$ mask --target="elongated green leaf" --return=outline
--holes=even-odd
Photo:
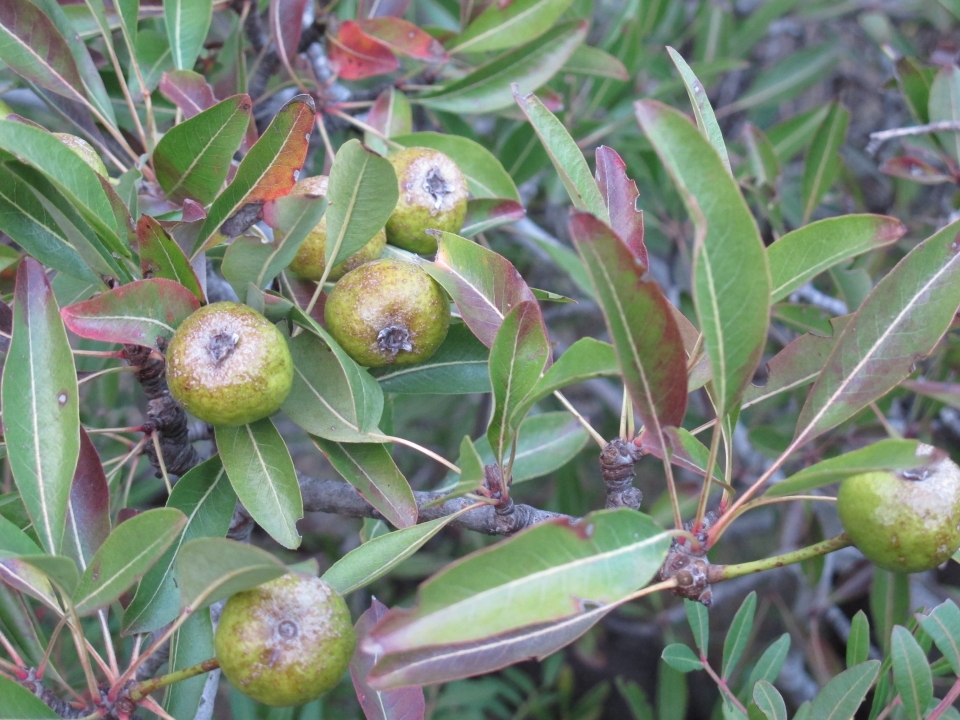
[[[696,645],[702,656],[706,657],[709,651],[709,616],[706,607],[697,602],[686,599],[684,601],[684,608]]]
[[[183,545],[177,555],[177,568],[180,578],[181,606],[195,611],[234,594],[256,586],[287,573],[286,568],[273,554],[248,544],[220,538],[197,538]]]
[[[771,487],[765,495],[772,497],[780,497],[792,494],[797,494],[840,481],[849,476],[872,471],[913,469],[928,465],[942,458],[942,454],[929,452],[930,447],[913,440],[885,439],[863,448],[815,464],[795,474],[786,480]]]
[[[43,547],[52,555],[60,552],[71,485],[79,454],[79,411],[77,379],[72,353],[50,284],[42,267],[31,258],[25,258],[19,265],[16,285],[12,337],[3,371],[1,395],[4,412],[4,428],[10,466],[21,497]]]
[[[377,428],[383,408],[383,393],[369,374],[345,354],[327,334],[318,326],[312,329],[318,334],[301,334],[291,339],[289,345],[294,364],[294,378],[292,390],[281,408],[294,422],[311,434],[336,442],[371,442],[369,433]]]
[[[680,74],[687,92],[699,130],[715,149],[723,161],[728,171],[732,174],[729,159],[723,137],[713,109],[707,96],[705,88],[681,55],[674,48],[667,46],[667,52]]]
[[[532,94],[524,96],[520,94],[519,89],[515,89],[515,99],[539,137],[568,193],[575,208],[583,212],[589,213],[606,223],[610,222],[609,212],[596,180],[593,176],[581,151],[560,120],[544,106],[540,100]]]
[[[571,0],[517,0],[504,7],[495,4],[488,7],[462,33],[446,45],[450,51],[462,53],[467,52],[476,53],[515,47],[531,40],[549,30],[571,4]]]
[[[629,72],[623,63],[615,56],[601,49],[587,45],[580,45],[563,66],[563,72],[592,77],[598,77],[625,82],[631,78]]]
[[[332,267],[352,255],[365,245],[375,234],[381,230],[395,208],[399,195],[399,188],[395,172],[391,163],[363,146],[358,139],[346,141],[339,149],[334,159],[329,178],[328,192],[329,206],[327,212],[327,239],[325,245],[325,261],[327,267]]]
[[[703,664],[697,656],[687,645],[680,643],[676,643],[668,646],[662,652],[661,657],[669,666],[678,671],[684,673],[700,670],[703,668]]]
[[[507,198],[519,201],[520,197],[513,180],[493,154],[480,144],[468,138],[456,135],[433,132],[420,132],[396,136],[394,141],[406,147],[428,147],[444,153],[454,161],[466,177],[471,195],[475,198]]]
[[[519,424],[516,452],[513,457],[512,482],[516,484],[546,475],[564,466],[579,454],[589,440],[589,436],[577,420],[564,410],[531,415]],[[496,458],[485,437],[478,440],[475,448],[483,465],[496,464]]]
[[[668,426],[679,426],[685,414],[687,397],[686,357],[681,336],[668,301],[659,286],[650,276],[623,241],[607,226],[591,215],[580,213],[572,215],[570,222],[571,235],[588,271],[614,345],[621,370],[635,408],[648,432],[657,440],[660,447],[664,446],[663,429]]]
[[[489,365],[491,385],[494,397],[494,409],[486,436],[492,448],[498,464],[502,464],[516,438],[519,426],[530,406],[528,397],[542,374],[549,358],[550,350],[539,308],[537,303],[526,301],[516,305],[505,317],[491,348]]]
[[[791,639],[789,633],[785,633],[768,647],[754,666],[744,687],[741,699],[746,699],[749,695],[750,688],[754,687],[756,683],[762,680],[769,682],[775,681],[779,675],[785,661],[791,645]]]
[[[654,101],[635,102],[636,117],[678,188],[696,227],[694,270],[694,298],[713,375],[714,394],[718,415],[722,416],[737,403],[753,376],[764,347],[769,319],[770,278],[765,251],[756,224],[734,180],[730,176],[717,152],[682,114]]]
[[[614,377],[620,375],[620,370],[615,349],[609,344],[590,338],[582,338],[570,346],[548,370],[539,381],[531,393],[532,399],[539,400],[555,391],[574,384],[598,377]]]
[[[755,107],[769,106],[789,97],[794,97],[802,91],[822,78],[823,74],[837,60],[835,47],[829,43],[796,52],[789,55],[772,67],[760,73],[751,85],[750,89],[735,102],[725,106],[717,112],[721,116]]]
[[[411,366],[390,366],[370,371],[384,391],[401,394],[461,394],[490,392],[490,383],[488,367],[489,351],[470,331],[465,324],[453,324],[447,336],[435,353],[428,359]]]
[[[392,532],[377,537],[352,550],[339,560],[322,576],[341,596],[368,585],[388,573],[395,567],[412,555],[449,523],[461,515],[462,511],[438,519]]]
[[[203,46],[212,18],[212,0],[164,0],[164,14],[167,33],[172,50],[175,65],[178,70],[191,70]]]
[[[186,473],[177,483],[167,501],[167,507],[179,509],[187,518],[185,527],[175,543],[143,578],[133,599],[124,612],[123,629],[125,634],[151,632],[174,620],[180,609],[179,583],[175,563],[177,552],[184,544],[198,537],[221,537],[226,534],[236,505],[236,496],[226,476],[219,456],[215,456]]]
[[[839,174],[840,158],[839,150],[845,139],[851,112],[837,103],[833,103],[822,125],[813,138],[805,162],[802,184],[803,212],[803,222],[807,223],[823,197]]]
[[[876,678],[880,668],[880,661],[871,660],[846,670],[834,677],[820,692],[813,702],[811,716],[819,720],[847,720],[854,715]]]
[[[930,353],[947,329],[960,303],[960,243],[957,239],[960,222],[955,222],[919,244],[880,281],[844,328],[808,397],[798,420],[794,446],[798,447],[849,418],[872,401],[882,396],[909,375],[916,361]]]
[[[0,716],[10,718],[17,718],[23,720],[44,720],[61,718],[58,714],[32,692],[18,683],[4,675],[0,677]]]
[[[297,95],[283,106],[271,123],[240,163],[233,181],[214,201],[200,230],[195,246],[194,255],[243,232],[261,217],[263,204],[286,194],[296,182],[296,174],[304,164],[315,115],[315,105],[310,95]]]
[[[470,113],[491,112],[509,107],[513,102],[512,83],[518,84],[519,92],[526,94],[534,91],[544,84],[560,69],[586,37],[587,22],[575,21],[556,26],[532,42],[498,56],[462,78],[433,93],[419,98],[422,104],[435,109],[455,113]]]
[[[669,537],[646,516],[630,509],[594,512],[576,526],[559,523],[546,523],[532,527],[505,541],[472,554],[451,565],[419,587],[417,604],[410,610],[391,611],[378,625],[369,645],[386,654],[445,644],[465,643],[512,631],[534,623],[549,622],[577,616],[594,607],[615,602],[646,584],[660,566],[669,545]]]
[[[158,181],[169,199],[177,203],[188,197],[205,206],[215,198],[227,176],[231,161],[240,144],[249,125],[252,102],[249,96],[244,94],[228,98],[169,130],[156,146],[153,156]]]
[[[753,693],[753,699],[757,706],[768,720],[787,720],[787,712],[785,703],[782,697],[775,687],[769,682],[765,680],[761,680],[754,686]]]
[[[374,507],[392,524],[399,528],[407,528],[416,525],[418,513],[416,501],[408,482],[394,462],[386,446],[376,443],[338,443],[320,438],[313,438],[315,443],[338,472]]]
[[[35,556],[25,556],[20,559],[39,570],[65,594],[72,594],[78,586],[80,575],[76,564],[70,557],[59,555],[39,555]]]
[[[895,243],[906,231],[906,227],[897,219],[887,216],[863,214],[829,218],[810,224],[784,235],[767,248],[767,252],[772,282],[771,303],[780,300],[824,271],[847,259]]]
[[[829,103],[815,107],[810,110],[787,119],[771,128],[767,133],[768,138],[773,146],[774,152],[782,164],[791,160],[806,147],[826,117],[831,107]]]
[[[73,601],[79,615],[89,614],[114,601],[148,571],[180,534],[187,521],[182,511],[172,508],[159,508],[144,512],[118,525],[100,548],[87,568],[73,594]]]
[[[421,507],[429,507],[443,504],[446,500],[462,496],[468,493],[474,492],[483,487],[486,479],[484,463],[477,448],[469,436],[465,436],[461,442],[458,463],[461,471],[459,477],[452,473],[448,475],[445,492],[443,496],[426,504]],[[492,451],[489,452],[492,464]]]
[[[924,630],[933,640],[937,647],[949,663],[955,674],[960,674],[960,608],[951,600],[947,600],[935,608],[927,615],[919,615],[919,621]]]
[[[199,664],[208,660],[215,655],[213,628],[209,611],[194,613],[176,632],[171,639],[168,665],[170,673]],[[168,688],[163,703],[163,708],[175,718],[186,717],[197,712],[205,685],[211,678],[210,673],[201,675],[175,683]]]
[[[896,626],[893,630],[891,641],[891,652],[894,682],[907,716],[911,720],[922,720],[933,695],[933,683],[931,670],[924,651],[910,632],[902,626]]]
[[[66,196],[112,251],[128,258],[132,255],[126,243],[128,229],[119,225],[106,190],[101,183],[101,178],[87,163],[51,133],[37,127],[0,118],[0,147],[38,170]]]
[[[955,122],[960,121],[960,69],[953,65],[946,65],[939,70],[930,87],[928,109],[930,122]],[[960,133],[952,132],[944,132],[937,135],[939,142],[955,160],[960,160]]]
[[[78,102],[84,102],[85,98],[79,89],[83,84],[78,67],[67,43],[54,24],[41,10],[28,0],[6,0],[0,7],[0,60],[23,77],[45,89]]]
[[[753,623],[756,605],[756,592],[751,592],[744,600],[737,612],[724,639],[723,655],[721,676],[725,679],[730,678],[742,655],[753,629]]]
[[[865,662],[869,657],[870,645],[870,634],[869,621],[863,610],[859,610],[852,620],[850,633],[847,640],[846,657],[847,668]]]
[[[870,612],[874,627],[874,634],[882,651],[886,653],[890,653],[890,643],[893,629],[897,624],[902,625],[908,622],[911,608],[909,575],[875,568],[870,593]]]
[[[216,427],[216,441],[226,473],[237,496],[257,523],[282,545],[295,549],[301,541],[295,524],[303,515],[303,506],[296,471],[284,440],[268,417],[253,423],[237,427]]]

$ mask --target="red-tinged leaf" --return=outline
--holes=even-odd
[[[393,51],[430,63],[437,63],[446,61],[449,57],[440,42],[414,24],[401,18],[388,16],[370,19],[362,19],[357,22],[362,31],[380,41]]]
[[[159,86],[160,92],[183,112],[185,119],[189,119],[216,104],[217,100],[212,88],[200,74],[190,70],[173,70],[163,74]]]
[[[366,123],[387,137],[396,137],[412,133],[412,111],[410,103],[406,96],[392,85],[380,93],[367,115]],[[364,142],[367,146],[383,155],[387,155],[390,149],[387,143],[381,138],[370,132],[365,132]]]
[[[12,338],[3,372],[1,389],[5,440],[9,464],[21,498],[42,546],[50,554],[59,554],[63,538],[71,485],[79,453],[79,407],[76,371],[70,346],[50,283],[42,266],[32,258],[26,256],[17,269]]]
[[[187,288],[202,302],[204,298],[200,283],[192,266],[180,247],[154,218],[142,214],[137,224],[137,241],[143,278],[163,278],[177,282]],[[187,212],[185,205],[185,217]]]
[[[370,686],[376,688],[399,688],[412,685],[425,685],[456,680],[496,671],[518,662],[533,659],[541,660],[578,639],[618,605],[618,603],[602,606],[557,622],[541,623],[474,642],[415,650],[411,652],[392,654],[379,661],[369,676]]]
[[[487,347],[491,347],[505,315],[520,302],[537,299],[518,272],[510,262],[498,254],[452,233],[444,233],[439,240],[436,260],[432,263],[421,263],[422,267],[451,295],[459,310],[464,321],[477,338]]]
[[[944,169],[941,169],[916,157],[902,156],[886,160],[881,167],[881,172],[894,176],[910,180],[917,183],[934,185],[949,182],[955,182],[955,178]]]
[[[467,213],[460,234],[465,237],[472,237],[477,234],[500,226],[521,220],[525,217],[525,211],[522,205],[514,200],[503,198],[481,198],[468,200]]]
[[[399,68],[399,61],[389,47],[371,36],[366,34],[356,22],[346,21],[340,25],[336,36],[327,33],[328,47],[328,56],[332,66],[340,77],[347,80],[357,80],[379,75],[387,74]]]
[[[260,138],[242,160],[233,180],[212,204],[199,234],[193,256],[222,242],[228,237],[239,235],[260,219],[263,204],[288,193],[296,181],[296,175],[304,163],[315,116],[315,104],[310,95],[302,94],[296,96],[283,107]]]
[[[960,384],[948,382],[940,382],[925,380],[909,380],[901,383],[901,387],[921,395],[928,397],[952,407],[960,409]]]
[[[791,448],[795,449],[844,421],[895,387],[911,373],[916,363],[930,353],[950,326],[960,303],[960,222],[954,222],[915,247],[878,283],[843,329],[800,414]]]
[[[13,70],[27,80],[54,93],[85,104],[87,100],[79,89],[84,87],[78,67],[67,43],[50,18],[28,0],[3,0],[0,4],[0,59]]]
[[[357,17],[362,18],[371,18],[387,16],[402,17],[406,12],[410,4],[411,0],[359,0],[358,5]]]
[[[191,199],[188,198],[183,201],[182,210],[182,223],[192,223],[206,218],[208,214],[202,205]]]
[[[610,217],[610,225],[616,234],[623,240],[634,255],[645,267],[650,266],[644,240],[643,212],[636,207],[639,191],[635,182],[626,175],[626,164],[612,148],[601,146],[596,149],[596,178]]]
[[[174,281],[161,278],[155,278],[137,281],[118,287],[89,300],[65,307],[60,312],[67,327],[78,336],[105,342],[132,344],[154,347],[159,337],[169,339],[183,320],[199,308],[199,299],[189,289]]]
[[[417,686],[400,688],[384,691],[378,691],[371,688],[367,680],[369,673],[378,659],[378,656],[357,652],[350,663],[350,674],[358,700],[363,710],[366,720],[422,720],[425,713],[425,700],[422,688]],[[368,636],[371,629],[387,612],[386,606],[373,598],[369,609],[362,614],[355,625],[358,641],[361,641]]]
[[[63,552],[74,559],[82,572],[111,532],[110,512],[110,491],[100,458],[86,431],[80,427],[80,453],[70,492],[66,521],[66,530]]]
[[[588,271],[615,347],[625,382],[636,409],[650,435],[663,446],[661,439],[664,426],[679,426],[685,414],[687,399],[686,354],[680,332],[670,304],[659,286],[622,240],[604,223],[588,213],[575,213],[570,220],[571,235]]]
[[[270,30],[282,59],[289,64],[296,55],[302,32],[303,13],[308,0],[271,0],[269,14]]]

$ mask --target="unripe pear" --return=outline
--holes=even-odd
[[[324,312],[327,329],[346,352],[359,364],[370,367],[413,364],[429,358],[441,344],[447,333],[450,315],[449,304],[442,289],[424,270],[409,262],[391,259],[382,259],[363,265],[347,274],[336,284],[326,300]]]
[[[275,706],[301,705],[314,700],[336,686],[348,666],[356,644],[356,635],[345,601],[325,582],[317,578],[288,574],[252,589],[233,595],[224,605],[215,636],[215,650],[222,672],[240,692],[264,704]]]
[[[171,340],[166,353],[166,370],[168,386],[174,397],[190,412],[200,419],[215,425],[236,426],[253,422],[274,413],[285,400],[292,386],[293,365],[286,339],[272,323],[248,306],[234,302],[219,302],[200,308],[182,323]]]
[[[399,198],[396,206],[386,225],[387,242],[418,254],[431,254],[437,251],[437,239],[424,231],[431,229],[456,233],[460,231],[466,215],[468,187],[465,177],[453,160],[439,151],[421,147],[412,147],[402,149],[388,156],[398,178]]]
[[[80,137],[66,133],[53,133],[56,137],[88,164],[97,173],[106,178],[108,174],[106,167],[102,159],[90,143]]]
[[[289,267],[297,275],[308,280],[318,281],[322,279],[326,263],[325,257],[327,232],[327,219],[325,214],[315,227],[307,236]],[[355,253],[333,267],[326,278],[335,282],[348,272],[365,263],[377,259],[386,245],[386,234],[382,228],[371,240]],[[298,182],[291,191],[291,195],[306,195],[314,197],[326,196],[329,179],[325,176],[314,176]],[[282,233],[277,233],[277,238],[282,238]]]
[[[858,549],[875,564],[887,570],[904,573],[919,572],[934,568],[946,561],[960,548],[960,468],[948,458],[943,458],[925,467],[910,471],[875,471],[852,476],[842,480],[837,498],[837,509],[844,530]],[[937,452],[934,448],[920,446],[929,452]]]

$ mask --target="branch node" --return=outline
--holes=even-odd
[[[642,500],[642,492],[632,485],[635,474],[635,465],[642,456],[642,451],[634,444],[617,437],[610,441],[600,453],[600,461],[601,475],[606,487],[606,509],[625,507],[639,510]]]

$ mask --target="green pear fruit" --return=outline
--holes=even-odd
[[[294,706],[313,701],[336,686],[350,662],[356,643],[356,636],[346,603],[327,583],[318,578],[288,574],[252,589],[235,594],[224,605],[215,636],[215,650],[222,672],[239,691],[257,701],[272,706]]]
[[[346,352],[359,364],[370,367],[413,364],[429,358],[441,344],[448,331],[450,315],[449,304],[442,289],[427,273],[415,264],[400,260],[382,259],[363,265],[347,274],[336,284],[326,300],[324,312],[327,329]]]
[[[92,169],[103,177],[108,177],[108,173],[105,165],[102,159],[91,144],[82,138],[68,133],[53,133],[56,137],[88,164]]]
[[[425,232],[429,228],[458,234],[466,217],[468,186],[465,177],[453,160],[439,151],[421,147],[411,147],[402,149],[388,156],[398,177],[399,197],[397,204],[386,225],[387,242],[396,246],[420,254],[431,254],[437,251],[437,239]]]
[[[272,323],[248,306],[234,302],[218,302],[201,308],[187,318],[175,332],[166,352],[166,373],[170,391],[183,407],[200,419],[215,425],[236,426],[253,422],[274,413],[285,400],[292,386],[293,365],[286,339]]]
[[[318,281],[322,279],[326,264],[325,258],[327,229],[327,219],[325,214],[315,227],[307,236],[289,267],[293,272],[304,279]],[[386,234],[382,228],[370,241],[359,250],[333,267],[326,278],[335,282],[348,272],[363,264],[379,258],[386,244]],[[314,176],[298,182],[291,191],[291,194],[317,197],[327,195],[328,176]],[[276,233],[278,238],[282,238],[282,233]]]
[[[946,561],[960,548],[960,468],[947,458],[915,471],[874,471],[851,476],[842,481],[837,498],[837,509],[843,528],[854,544],[866,557],[879,567],[901,573],[919,572],[934,568]],[[931,453],[937,451],[927,446]]]

